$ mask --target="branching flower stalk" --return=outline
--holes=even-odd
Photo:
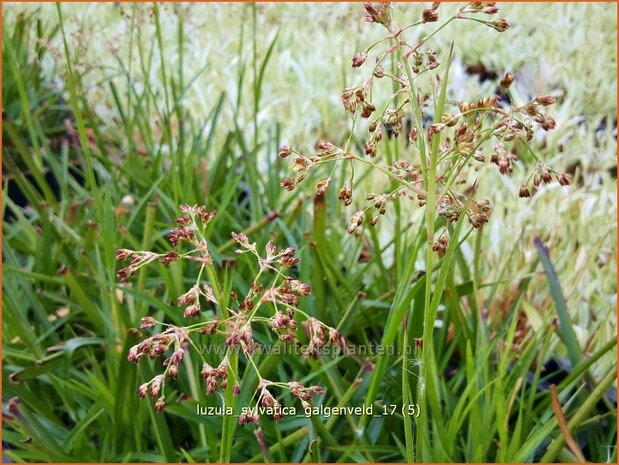
[[[242,388],[238,367],[238,354],[242,353],[248,366],[256,372],[258,382],[254,389],[252,399],[262,410],[254,409],[239,416],[238,425],[259,424],[261,420],[260,411],[278,421],[283,417],[281,403],[273,396],[272,389],[288,392],[302,403],[304,409],[309,408],[313,395],[325,393],[321,386],[305,386],[295,380],[280,382],[264,378],[252,357],[259,346],[253,337],[255,325],[267,326],[284,343],[301,345],[303,358],[316,357],[327,344],[331,344],[346,354],[347,344],[339,332],[299,308],[300,298],[311,295],[311,286],[292,277],[291,271],[299,261],[293,248],[278,249],[270,240],[266,245],[263,255],[244,233],[232,233],[232,238],[238,246],[236,254],[248,254],[255,259],[258,269],[245,296],[241,299],[235,291],[226,296],[206,239],[206,229],[216,214],[201,206],[181,205],[182,215],[175,220],[177,227],[171,229],[168,238],[175,249],[164,253],[123,249],[117,250],[116,259],[123,261],[130,260],[130,264],[118,270],[118,278],[123,281],[134,275],[145,266],[155,262],[167,265],[178,260],[187,260],[199,263],[199,271],[194,284],[177,299],[178,306],[184,308],[183,318],[197,320],[192,324],[179,326],[147,316],[141,319],[140,329],[153,332],[129,350],[128,360],[137,364],[144,358],[157,359],[162,357],[163,372],[138,387],[138,396],[155,398],[155,410],[160,413],[166,406],[166,382],[177,379],[180,373],[180,365],[187,350],[194,350],[202,360],[201,377],[204,381],[206,395],[223,392],[224,406],[236,410],[236,399]],[[217,336],[224,338],[225,352],[217,364],[211,364],[198,346],[201,336],[209,337],[209,344],[216,344]],[[224,414],[220,454],[220,462],[230,462],[234,416]]]
[[[453,45],[444,68],[439,92],[425,91],[417,81],[418,77],[439,68],[438,53],[427,46],[431,38],[455,21],[474,21],[502,33],[511,27],[506,19],[491,19],[499,10],[494,2],[472,2],[466,4],[428,35],[412,44],[405,39],[405,32],[413,27],[439,21],[439,3],[435,2],[423,11],[420,20],[400,29],[393,21],[391,3],[365,3],[365,21],[385,27],[387,35],[353,57],[352,68],[359,68],[369,61],[370,53],[376,54],[369,78],[359,84],[345,89],[342,94],[342,103],[346,112],[352,119],[351,134],[343,148],[327,141],[319,142],[315,155],[306,155],[287,145],[280,149],[279,156],[285,158],[293,155],[292,167],[296,176],[283,179],[282,186],[288,190],[293,190],[321,165],[346,163],[350,164],[350,179],[339,189],[338,196],[346,208],[354,202],[354,164],[361,163],[397,182],[402,187],[383,194],[369,193],[364,197],[368,207],[359,209],[349,219],[348,234],[360,234],[363,223],[375,226],[391,201],[399,197],[409,198],[425,208],[426,264],[423,337],[421,343],[421,378],[418,384],[417,401],[421,409],[421,416],[418,421],[416,459],[423,459],[422,447],[426,424],[426,382],[431,376],[434,322],[442,291],[438,285],[433,289],[432,271],[435,267],[435,253],[441,261],[450,247],[451,232],[455,232],[450,225],[465,216],[473,229],[479,229],[488,222],[492,208],[489,199],[476,200],[477,181],[467,186],[466,174],[494,164],[502,175],[510,175],[518,162],[517,143],[523,144],[537,161],[533,170],[519,189],[519,197],[531,197],[540,184],[555,181],[564,186],[572,182],[567,175],[546,165],[533,154],[528,145],[538,128],[548,132],[555,127],[555,121],[544,109],[556,101],[549,95],[539,96],[521,105],[510,105],[494,95],[471,102],[449,100],[447,93]],[[387,165],[377,161],[384,135],[398,138],[403,129],[408,130],[408,148]],[[364,146],[365,156],[355,154],[349,149],[351,136],[360,119],[367,119],[369,135]],[[396,91],[381,106],[371,100],[374,83],[387,79],[395,84]],[[383,372],[377,367],[366,398],[366,404],[373,404]],[[508,94],[515,77],[507,72],[498,84],[502,93]],[[331,183],[331,174],[315,186],[318,192],[323,193]],[[384,66],[390,58],[399,74],[387,73]],[[407,457],[412,457],[413,444],[406,434]],[[369,419],[365,415],[360,422],[361,431]],[[367,219],[367,211],[377,212]],[[464,189],[459,192],[454,189],[463,185]],[[406,98],[397,104],[400,95]],[[385,49],[377,51],[384,44]]]

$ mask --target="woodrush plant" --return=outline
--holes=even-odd
[[[311,286],[292,277],[291,270],[299,261],[292,247],[279,249],[270,240],[266,245],[264,255],[259,252],[256,243],[251,243],[244,233],[232,233],[232,237],[239,247],[235,253],[253,255],[258,265],[258,271],[244,297],[233,291],[226,295],[206,239],[206,229],[215,216],[215,211],[210,212],[203,206],[180,205],[182,215],[174,220],[178,226],[170,231],[168,238],[175,250],[162,253],[140,250],[118,249],[116,255],[117,260],[131,260],[129,265],[120,269],[116,275],[123,282],[154,261],[166,266],[178,260],[196,261],[200,266],[194,285],[177,299],[178,307],[184,307],[184,318],[200,320],[195,323],[182,326],[167,323],[148,316],[142,318],[140,328],[154,332],[129,349],[128,360],[137,364],[144,358],[156,359],[163,358],[164,371],[138,387],[139,398],[155,398],[155,410],[160,413],[166,406],[166,383],[179,377],[180,365],[187,351],[192,350],[200,356],[203,364],[199,376],[204,380],[206,395],[212,395],[219,391],[223,394],[225,414],[220,458],[223,463],[230,460],[234,412],[236,408],[235,397],[240,394],[242,381],[238,368],[238,354],[242,353],[248,365],[254,369],[258,380],[251,397],[263,408],[245,411],[238,418],[238,425],[260,424],[260,411],[278,421],[284,417],[281,403],[271,394],[273,389],[288,391],[293,397],[300,400],[304,410],[310,408],[313,394],[324,394],[326,390],[317,385],[307,387],[295,380],[281,382],[265,379],[251,356],[259,347],[254,338],[254,326],[259,324],[268,326],[285,344],[300,344],[299,321],[304,331],[307,344],[302,347],[303,358],[316,357],[328,342],[346,352],[346,342],[339,332],[299,308],[299,299],[311,295]],[[225,353],[216,367],[210,365],[198,345],[200,335],[224,337]],[[217,344],[213,337],[208,344]],[[181,251],[184,244],[189,250]]]
[[[476,199],[477,184],[468,182],[468,174],[493,164],[502,175],[510,176],[519,160],[518,149],[524,146],[537,162],[519,189],[519,197],[531,197],[540,185],[555,180],[562,186],[572,182],[566,174],[547,165],[530,149],[529,144],[538,129],[550,132],[557,123],[545,109],[557,100],[551,95],[541,95],[521,104],[513,102],[509,90],[515,78],[508,71],[500,81],[500,89],[507,99],[492,95],[473,102],[448,99],[449,73],[452,60],[453,44],[446,61],[438,90],[425,90],[419,83],[419,77],[441,70],[437,51],[428,47],[429,40],[454,21],[473,21],[502,33],[511,27],[506,19],[494,19],[500,8],[493,2],[469,2],[428,35],[412,43],[405,37],[408,29],[438,21],[440,2],[435,2],[425,9],[417,22],[401,27],[394,22],[391,3],[364,3],[365,21],[383,27],[388,34],[352,57],[352,68],[369,68],[368,77],[360,83],[346,88],[341,95],[342,104],[352,123],[350,134],[343,146],[327,141],[317,143],[315,155],[308,155],[287,145],[281,147],[278,155],[282,158],[293,156],[292,167],[296,176],[282,179],[281,186],[291,192],[321,165],[332,165],[329,176],[316,184],[316,193],[321,196],[328,189],[337,165],[344,164],[350,168],[349,180],[338,189],[338,197],[345,207],[352,205],[356,198],[355,165],[366,165],[372,173],[386,175],[393,185],[390,191],[364,193],[365,208],[359,209],[350,216],[347,233],[360,234],[362,225],[375,226],[390,204],[399,198],[409,199],[425,208],[426,270],[423,315],[423,335],[415,344],[421,348],[419,381],[417,385],[417,401],[422,412],[416,423],[417,441],[413,443],[411,419],[405,417],[406,460],[424,459],[423,446],[429,443],[428,396],[429,382],[437,375],[433,347],[433,334],[437,313],[455,250],[461,246],[463,221],[467,219],[473,230],[482,228],[489,220],[493,205],[488,198]],[[404,132],[408,135],[408,147],[387,165],[380,158],[386,136],[397,138]],[[368,135],[364,147],[364,155],[355,154],[350,141],[361,120],[367,120]],[[366,405],[374,404],[385,368],[384,358],[379,360],[366,397]],[[374,87],[386,81],[395,89],[385,101],[379,102],[373,98]],[[403,355],[402,386],[404,403],[408,403],[407,358]],[[394,334],[400,319],[391,318],[384,334]],[[366,414],[361,420],[358,432],[361,437],[369,418]],[[433,284],[432,273],[438,269],[438,279]],[[398,285],[404,288],[410,285],[404,280]],[[437,268],[435,254],[441,260]]]
[[[181,310],[167,304],[166,297],[184,294],[196,276],[186,269],[201,266],[193,260],[140,270],[136,283],[115,283],[114,250],[122,246],[145,251],[163,245],[159,233],[179,203],[207,202],[220,212],[208,226],[209,245],[223,244],[211,250],[217,264],[232,242],[220,240],[233,228],[265,244],[269,220],[248,224],[247,200],[256,200],[270,217],[271,208],[282,211],[278,234],[293,244],[300,230],[307,231],[306,213],[298,214],[296,198],[281,202],[274,165],[263,186],[270,201],[265,207],[262,198],[239,195],[247,184],[247,164],[239,163],[239,152],[253,160],[253,146],[228,144],[223,150],[210,143],[212,134],[227,134],[217,117],[221,104],[214,108],[206,145],[190,142],[195,121],[184,120],[184,131],[176,132],[173,113],[188,106],[178,103],[193,79],[182,65],[166,68],[170,107],[165,110],[160,90],[149,79],[151,56],[170,57],[170,49],[153,47],[152,35],[138,33],[138,42],[127,41],[141,57],[143,74],[121,64],[128,82],[145,82],[145,92],[132,88],[128,105],[124,98],[118,99],[119,127],[129,137],[137,127],[146,148],[119,140],[123,162],[119,171],[106,148],[90,145],[96,178],[105,186],[93,202],[91,191],[73,181],[65,165],[59,166],[64,190],[57,207],[45,205],[35,182],[25,180],[35,211],[16,208],[6,196],[8,210],[15,210],[20,221],[4,223],[4,383],[6,406],[3,425],[4,454],[15,462],[40,461],[218,461],[220,418],[195,415],[195,405],[182,394],[175,399],[175,386],[208,405],[219,405],[221,390],[210,396],[191,384],[202,368],[192,349],[185,352],[178,380],[166,379],[166,412],[154,416],[154,406],[134,394],[140,383],[166,369],[144,358],[135,370],[125,358],[137,335],[125,328],[135,326],[146,313],[183,327]],[[429,408],[425,430],[432,433],[423,453],[433,461],[508,462],[536,461],[549,441],[556,438],[544,459],[553,461],[572,459],[558,428],[559,418],[550,407],[556,403],[543,386],[556,374],[547,372],[543,361],[556,355],[557,335],[551,324],[550,299],[528,283],[545,284],[532,265],[521,281],[511,278],[512,269],[476,279],[477,266],[467,278],[468,269],[445,266],[450,247],[441,261],[435,258],[434,271],[448,274],[440,317],[444,325],[433,334],[438,383],[429,377],[425,388],[432,407],[431,395],[440,396],[438,409]],[[409,319],[409,328],[421,327],[414,316],[419,303],[423,304],[425,281],[421,272],[413,278],[394,265],[376,280],[373,272],[383,259],[378,252],[364,266],[346,266],[356,258],[349,247],[339,248],[342,231],[321,229],[315,218],[314,234],[323,234],[315,248],[329,259],[324,266],[305,249],[297,274],[314,286],[307,312],[328,312],[329,322],[351,338],[373,340],[381,331],[396,282],[402,283],[397,292],[414,295],[413,316],[403,317],[412,305],[396,293],[383,338],[397,336],[404,345],[422,335],[401,331],[403,320]],[[260,439],[255,425],[235,430],[233,461],[332,461],[400,461],[407,453],[397,434],[403,420],[398,416],[372,419],[363,438],[352,441],[358,418],[285,420],[275,426],[263,417],[265,441]],[[307,385],[318,383],[329,388],[328,395],[316,400],[327,406],[354,406],[365,399],[369,380],[382,401],[399,403],[408,390],[402,388],[410,377],[410,391],[416,392],[417,360],[397,359],[378,358],[375,378],[356,366],[308,360],[312,374],[298,357],[258,359],[264,378],[286,380],[283,372]],[[599,410],[599,399],[616,378],[616,368],[600,377],[593,393],[581,374],[604,358],[614,359],[615,339],[586,357],[555,390],[578,444],[586,433],[587,460],[616,462],[615,409]],[[91,140],[90,128],[106,137],[111,134],[91,115],[84,72],[70,80],[77,98],[72,100],[72,110],[86,119],[77,129],[82,142]],[[236,289],[248,289],[254,273],[240,270],[250,262],[242,257],[233,268],[214,265],[225,290],[233,273]],[[235,402],[243,405],[256,386],[252,365],[245,365],[243,390]],[[528,302],[535,306],[543,323],[529,327],[526,316],[511,317]],[[474,317],[488,307],[488,336],[481,330],[476,335],[467,329]],[[503,258],[514,266],[522,241],[506,233],[512,254]],[[418,241],[403,240],[402,255],[415,262]],[[454,264],[468,263],[464,248],[454,248],[453,231],[450,241]],[[40,118],[25,119],[45,148]],[[388,155],[401,137],[379,143],[379,156]],[[490,297],[475,308],[476,291],[490,285]],[[514,284],[522,300],[512,302],[502,283]],[[329,285],[327,305],[320,305],[320,282]],[[60,164],[56,152],[46,147],[43,160]],[[227,348],[220,335],[206,335],[201,339]],[[369,297],[346,307],[360,287]],[[178,27],[179,51],[187,50],[184,31]],[[34,100],[28,92],[20,108],[27,113]],[[202,299],[202,318],[210,316],[211,303]],[[566,266],[554,247],[549,253],[560,267]],[[583,99],[579,88],[568,86],[567,95]],[[252,131],[242,126],[235,131],[239,140]],[[573,237],[587,253],[592,242]],[[549,272],[548,283],[558,289],[557,275]],[[445,339],[455,324],[457,343]],[[144,24],[138,15],[132,21],[139,31]],[[161,10],[162,27],[168,24],[166,9]],[[493,332],[497,318],[506,331]],[[196,175],[197,161],[209,169]],[[23,77],[22,64],[10,72]],[[151,121],[159,115],[166,129]],[[222,357],[209,362],[217,370]],[[415,238],[426,237],[423,225]],[[323,239],[334,247],[320,249]],[[281,145],[263,137],[272,148]],[[587,395],[584,403],[573,392]],[[135,200],[124,203],[129,191]],[[171,154],[160,148],[177,147]],[[252,107],[239,97],[241,107]],[[31,151],[20,156],[32,160]],[[571,153],[580,151],[571,143]]]

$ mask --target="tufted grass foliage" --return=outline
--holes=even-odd
[[[493,194],[494,216],[483,229],[474,229],[464,220],[450,224],[439,218],[437,228],[449,227],[451,240],[443,256],[428,261],[425,210],[398,199],[377,225],[351,237],[345,232],[352,211],[341,204],[336,190],[350,178],[341,165],[332,171],[332,186],[319,196],[312,187],[323,178],[313,175],[291,195],[279,186],[290,173],[289,162],[275,156],[282,145],[295,143],[309,151],[326,138],[362,151],[367,134],[351,136],[338,94],[353,77],[348,59],[379,36],[360,23],[361,5],[137,5],[77,7],[61,4],[32,7],[4,4],[3,39],[3,454],[15,462],[221,462],[402,462],[483,462],[572,461],[581,456],[592,462],[616,462],[616,404],[615,265],[615,180],[610,173],[616,152],[615,105],[616,65],[567,45],[565,30],[582,48],[594,41],[611,53],[609,18],[616,14],[597,5],[505,5],[504,12],[518,33],[511,38],[536,50],[500,43],[504,52],[481,50],[468,23],[436,38],[442,78],[450,61],[450,82],[457,82],[464,67],[483,58],[488,69],[517,73],[514,99],[525,101],[551,87],[558,97],[555,131],[531,140],[531,150],[550,164],[565,168],[576,162],[569,194],[554,182],[530,199],[515,198],[527,164],[517,165],[515,179],[480,172],[480,195]],[[217,211],[206,236],[222,289],[248,292],[257,266],[247,255],[235,255],[231,231],[244,232],[262,248],[269,242],[295,247],[300,260],[293,273],[312,287],[312,295],[299,303],[299,310],[337,329],[353,347],[394,346],[394,353],[346,356],[254,355],[252,359],[263,377],[325,387],[327,394],[313,398],[314,406],[330,407],[407,405],[419,403],[420,391],[424,396],[421,420],[396,411],[393,415],[285,417],[278,423],[264,415],[259,425],[236,426],[236,420],[196,414],[196,406],[221,406],[224,396],[207,395],[199,377],[202,361],[197,353],[187,351],[178,379],[167,386],[166,408],[158,413],[153,402],[137,397],[138,386],[162,371],[159,361],[128,362],[127,353],[140,339],[134,330],[146,315],[177,325],[185,324],[176,300],[195,282],[200,268],[184,261],[143,268],[126,284],[117,279],[116,249],[169,251],[168,234],[180,204],[200,204]],[[250,405],[258,377],[247,358],[240,354],[238,371],[243,387],[235,405]],[[354,186],[379,191],[396,188],[393,179],[377,180],[371,167],[358,167]],[[466,76],[462,86],[474,100],[494,91],[496,82]],[[381,156],[391,161],[406,153],[408,145],[402,138],[385,138]],[[399,18],[418,18],[425,5],[396,6]],[[588,79],[563,66],[569,60],[588,63]],[[306,47],[307,22],[312,24],[317,47]],[[455,11],[455,5],[443,5],[438,25]],[[256,335],[263,344],[278,343],[267,331]],[[290,394],[277,392],[279,403],[294,405]],[[549,71],[531,59],[539,54],[547,58]],[[449,102],[456,87],[443,87]],[[453,38],[454,59],[447,59]],[[555,32],[545,36],[548,23]]]

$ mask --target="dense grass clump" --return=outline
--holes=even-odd
[[[499,14],[495,4],[456,5],[254,5],[111,5],[90,7],[5,5],[3,35],[3,452],[12,461],[197,462],[435,462],[616,461],[616,184],[616,66],[590,55],[588,72],[577,78],[558,64],[583,60],[584,51],[557,45],[544,24],[586,46],[593,38],[605,50],[613,50],[614,6],[508,6]],[[531,60],[542,55],[557,69],[553,79]],[[504,52],[484,52],[472,38],[484,36]]]

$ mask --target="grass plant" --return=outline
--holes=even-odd
[[[185,5],[3,5],[3,454],[12,461],[39,462],[266,462],[439,462],[616,461],[615,216],[616,88],[614,5],[505,5],[503,12],[513,27],[500,34],[478,21],[495,21],[499,16],[460,11],[475,5],[370,5],[365,11],[376,24],[361,24],[362,5]],[[250,295],[260,263],[252,253],[237,254],[232,231],[255,241],[260,252],[268,243],[295,247],[299,260],[285,273],[311,287],[311,294],[293,304],[299,322],[319,320],[342,335],[351,353],[230,355],[228,385],[212,393],[200,375],[205,363],[217,370],[224,354],[187,350],[175,365],[144,357],[136,367],[128,358],[132,349],[167,326],[188,326],[178,302],[196,282],[209,281],[215,303],[202,296],[199,325],[235,306],[227,297]],[[117,250],[152,251],[160,259],[171,252],[168,236],[181,204],[218,212],[201,232],[212,260],[208,266],[189,259],[139,266],[125,282],[118,279]],[[514,114],[532,124],[533,138],[519,126],[511,149],[499,150],[493,165],[495,125],[509,110],[491,99],[508,69],[516,76],[508,91]],[[198,414],[200,407],[234,406],[235,413],[264,400],[263,387],[282,406],[297,406],[299,415],[238,425],[239,417]],[[289,389],[269,389],[261,380],[321,387],[311,401],[315,408],[373,407],[375,415],[305,415]],[[375,57],[386,51],[383,76],[361,99],[348,94],[349,118],[340,103],[340,89],[376,73]],[[139,399],[138,388],[176,365],[179,375],[166,381],[164,405]],[[253,330],[256,343],[282,348],[287,344],[268,328]],[[298,164],[292,193],[281,188],[295,157],[318,164],[311,170]],[[466,122],[487,161],[474,161],[461,128]],[[200,348],[226,345],[222,334],[213,342],[196,331],[186,343]],[[497,75],[484,80],[464,70],[480,61]],[[410,69],[417,55],[407,47],[441,29],[420,47],[420,73]],[[308,48],[300,38],[306,33],[325,46]],[[580,77],[564,64],[588,63]],[[460,137],[459,155],[444,151]],[[592,42],[608,53],[584,53]],[[528,188],[531,198],[517,198],[522,185]],[[255,317],[270,319],[265,303]],[[478,36],[497,46],[491,53]],[[295,336],[305,343],[302,323]],[[360,115],[374,105],[368,122]],[[393,351],[359,350],[379,346]]]

